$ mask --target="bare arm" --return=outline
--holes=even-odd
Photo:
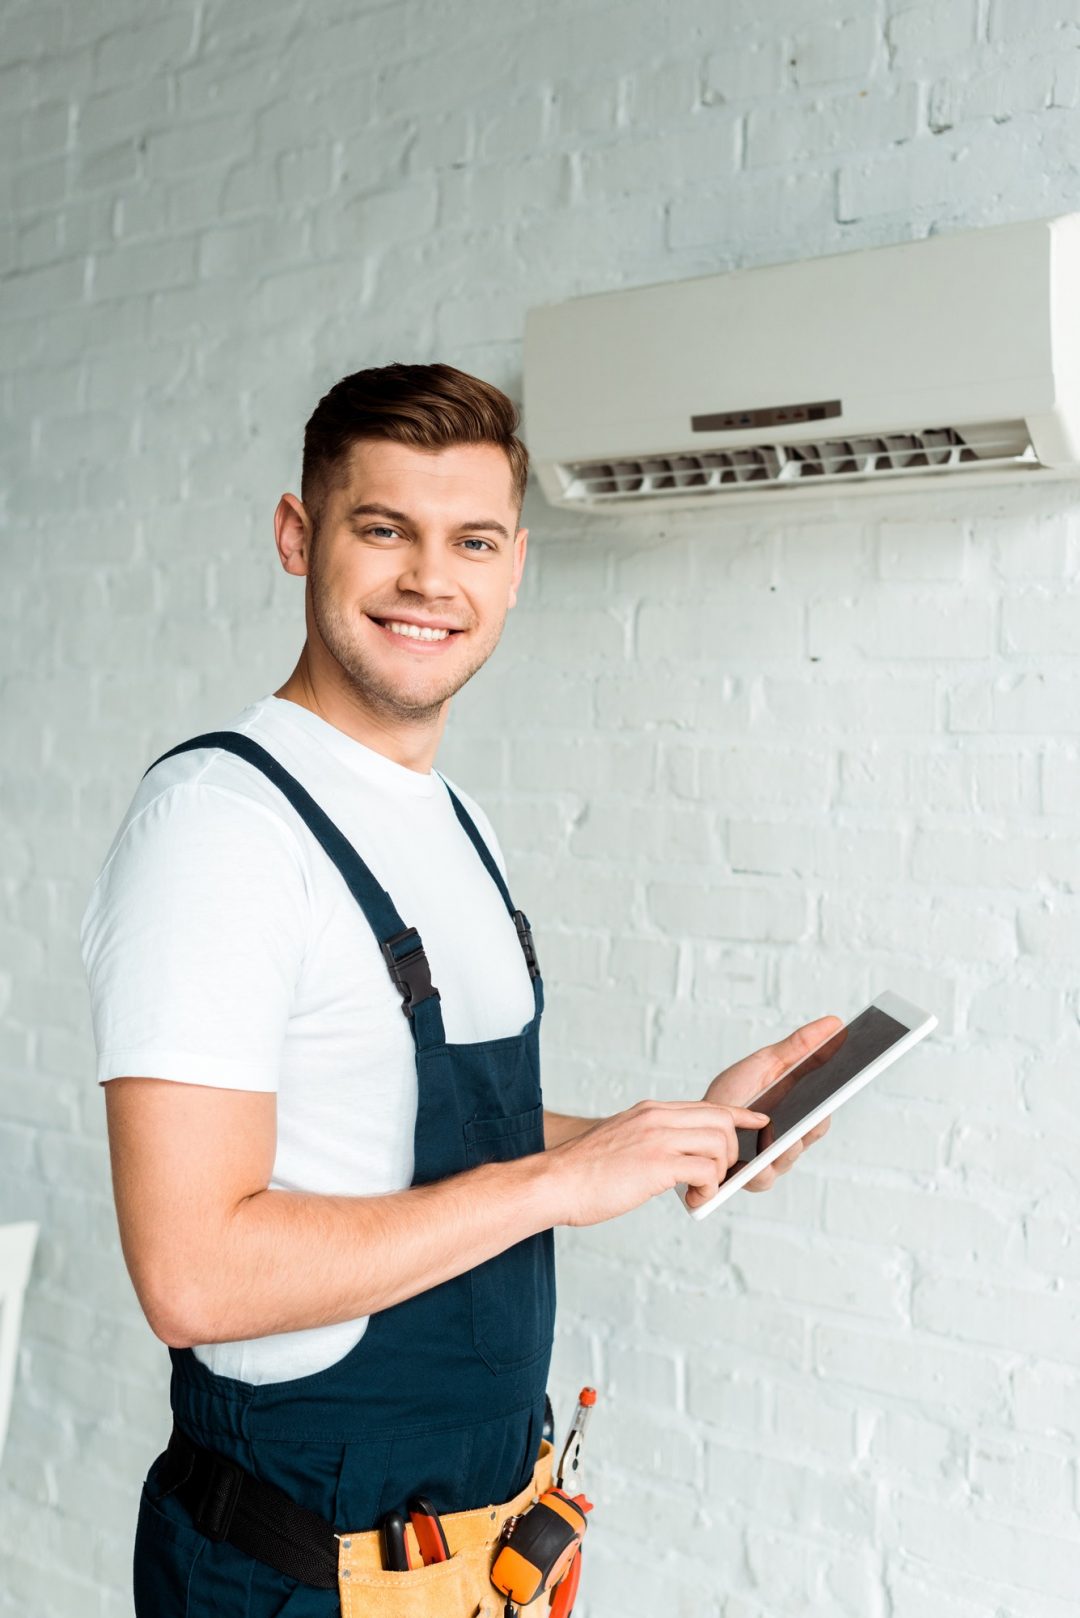
[[[380,1196],[340,1196],[269,1190],[276,1140],[276,1099],[273,1095],[134,1076],[112,1079],[105,1085],[113,1179],[123,1251],[140,1302],[155,1334],[173,1346],[239,1340],[340,1322],[378,1311],[463,1272],[536,1232],[560,1223],[589,1224],[616,1216],[681,1181],[711,1184],[737,1156],[736,1130],[766,1120],[743,1109],[699,1103],[643,1102],[607,1120],[578,1120],[584,1130],[543,1152],[509,1162],[485,1165],[431,1185]]]
[[[582,1134],[600,1120],[596,1118],[591,1118],[557,1113],[544,1109],[544,1132],[545,1146],[548,1150]]]

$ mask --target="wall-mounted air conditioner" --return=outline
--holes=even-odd
[[[1080,213],[1053,219],[967,231],[921,241],[584,297],[529,311],[525,328],[524,433],[541,484],[553,504],[602,511],[648,502],[661,507],[836,495],[845,488],[909,488],[952,480],[951,485],[1080,476]]]

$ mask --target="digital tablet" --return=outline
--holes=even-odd
[[[739,1154],[716,1195],[699,1206],[686,1209],[696,1221],[704,1218],[813,1127],[836,1110],[935,1027],[938,1018],[887,991],[851,1020],[744,1106],[769,1115],[770,1123],[760,1130],[738,1130]],[[687,1186],[681,1184],[675,1189],[686,1207]]]

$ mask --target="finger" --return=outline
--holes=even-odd
[[[749,1108],[722,1103],[700,1102],[671,1104],[670,1109],[665,1111],[665,1120],[679,1127],[691,1128],[716,1119],[717,1113],[729,1113],[738,1128],[764,1128],[770,1121],[768,1114]]]
[[[695,1207],[715,1196],[726,1177],[726,1170],[718,1171],[717,1163],[709,1159],[698,1159],[689,1161],[681,1171],[688,1188],[686,1200],[688,1206]]]
[[[794,1143],[774,1160],[772,1165],[777,1175],[783,1174],[789,1171],[802,1153],[805,1144],[801,1140]]]
[[[740,1147],[736,1132],[732,1127],[719,1130],[709,1130],[690,1136],[681,1137],[676,1150],[680,1155],[675,1166],[679,1179],[689,1183],[701,1183],[693,1180],[686,1157],[694,1161],[704,1160],[710,1165],[705,1178],[725,1177],[733,1164],[738,1161]]]
[[[831,1116],[824,1119],[803,1137],[803,1142],[804,1146],[808,1146],[823,1137],[829,1130],[831,1123]]]
[[[719,1181],[710,1185],[700,1186],[689,1186],[685,1200],[687,1208],[695,1208],[710,1200],[716,1195],[720,1188]]]
[[[782,1069],[788,1067],[815,1054],[819,1054],[819,1060],[824,1061],[829,1053],[818,1053],[817,1049],[831,1039],[844,1025],[842,1019],[834,1015],[827,1015],[800,1027],[770,1047],[774,1058]]]

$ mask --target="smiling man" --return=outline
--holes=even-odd
[[[737,1155],[736,1130],[765,1122],[741,1105],[835,1028],[823,1018],[717,1076],[701,1101],[643,1102],[607,1120],[544,1112],[537,1045],[544,991],[527,918],[513,905],[496,836],[478,804],[433,768],[452,697],[493,653],[522,577],[528,535],[519,522],[528,464],[512,403],[496,388],[444,365],[395,365],[346,376],[320,402],[306,428],[301,495],[283,494],[274,517],[278,555],[285,571],[306,578],[306,641],[290,678],[223,727],[175,747],[146,772],[95,883],[82,927],[124,1257],[149,1324],[171,1351],[173,1434],[143,1484],[135,1551],[135,1609],[140,1618],[324,1618],[341,1613],[454,1617],[502,1611],[487,1576],[503,1521],[550,1479],[550,1452],[541,1442],[554,1314],[553,1226],[599,1223],[687,1181],[698,1199],[712,1195]],[[399,1572],[401,1520],[419,1496],[442,1517],[452,1560]],[[762,1190],[797,1156],[798,1147],[759,1177]]]

